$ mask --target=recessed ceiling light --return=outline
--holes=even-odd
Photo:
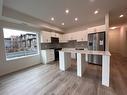
[[[98,14],[99,12],[97,9],[94,13],[94,14]]]
[[[96,1],[94,0],[88,0],[93,3],[94,2]]]
[[[109,29],[116,29],[118,27],[112,27]]]
[[[118,16],[121,18],[125,16],[123,15]]]
[[[78,18],[75,18],[75,21],[78,21]]]
[[[51,19],[53,22],[55,20],[53,16]]]
[[[67,15],[69,13],[69,9],[66,9],[65,12]]]
[[[61,25],[66,25],[63,23],[61,23]]]

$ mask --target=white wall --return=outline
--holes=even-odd
[[[109,33],[109,49],[111,53],[115,53],[119,54],[120,52],[120,28],[116,28],[118,29],[110,30]]]
[[[29,57],[17,59],[16,60],[6,61],[4,63],[0,63],[0,76],[8,73],[16,71],[21,69],[35,65],[40,63],[40,55],[36,55],[36,56]]]
[[[122,56],[127,57],[127,30],[126,26],[122,26],[116,29],[112,30],[109,31],[109,47],[112,54],[115,54],[113,53],[117,54],[116,53],[122,55]]]
[[[127,57],[127,30],[126,26],[122,26],[120,30],[120,45],[121,47],[120,46],[122,56]]]
[[[3,4],[3,0],[0,0],[0,18],[2,16]]]
[[[3,34],[2,27],[7,26],[5,25],[1,27],[0,25],[0,76],[8,73],[16,71],[21,69],[35,65],[41,63],[40,58],[40,54],[32,56],[21,58],[13,60],[7,61],[6,62],[6,57],[4,51],[5,51],[4,44]],[[20,29],[23,28],[21,29],[26,30],[22,27],[20,27]],[[12,26],[10,25],[9,24],[10,27],[9,28]],[[28,27],[27,30],[29,30]],[[36,32],[35,29],[34,31]],[[31,32],[31,29],[30,30]]]

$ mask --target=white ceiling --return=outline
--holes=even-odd
[[[60,27],[60,28],[69,29],[80,26],[88,24],[97,22],[103,19],[105,14],[108,12],[112,13],[111,14],[111,21],[117,22],[120,20],[124,20],[117,17],[121,14],[126,14],[127,12],[127,0],[4,0],[4,6],[8,7],[9,8],[13,9],[17,11],[31,16],[53,24]],[[70,12],[67,16],[65,13],[65,9],[69,9],[70,11]],[[99,10],[99,14],[94,15],[94,11],[98,9]],[[74,21],[74,18],[77,17],[79,18],[79,21],[77,22]],[[55,19],[55,21],[53,22],[49,19],[52,17],[56,18]],[[61,24],[63,21],[65,24],[63,27]]]

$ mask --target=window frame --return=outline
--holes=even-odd
[[[4,44],[4,47],[5,59],[7,61],[15,60],[24,58],[33,57],[39,55],[40,55],[40,43],[39,45],[40,41],[40,37],[39,36],[40,32],[33,31],[25,30],[18,29],[12,28],[3,27],[2,31],[3,29],[3,37],[4,39],[4,29],[8,29],[13,30],[27,32],[36,33],[37,47],[37,53],[36,54],[26,55],[18,57],[8,58],[7,59],[6,52],[5,41],[3,38],[4,41],[3,40]]]

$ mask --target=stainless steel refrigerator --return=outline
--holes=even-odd
[[[105,51],[105,32],[97,32],[99,33],[94,33],[88,34],[88,50],[101,51]],[[91,63],[101,65],[102,63],[102,56],[96,55],[88,55],[88,63]]]

